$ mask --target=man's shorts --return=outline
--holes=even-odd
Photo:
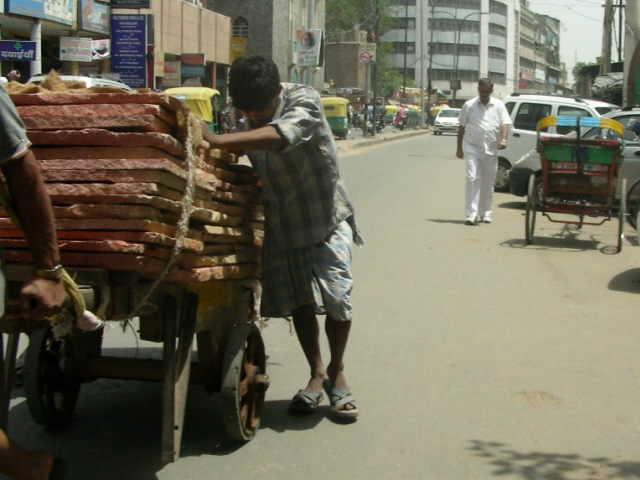
[[[285,250],[272,248],[266,237],[263,247],[262,258],[262,291],[261,313],[263,317],[289,317],[297,307],[311,305],[316,314],[325,314],[335,320],[350,321],[352,317],[352,307],[350,299],[353,283],[350,268],[352,254],[353,232],[348,222],[343,220],[326,240],[312,247]]]

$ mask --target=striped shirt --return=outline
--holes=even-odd
[[[353,208],[344,183],[340,176],[337,161],[337,151],[332,132],[324,115],[319,95],[312,87],[283,83],[278,106],[270,125],[274,126],[288,144],[281,151],[252,151],[246,152],[262,183],[265,212],[265,235],[270,236],[272,242],[280,248],[287,249],[312,246],[326,239],[343,220],[349,220],[354,232],[354,243],[361,245],[362,241],[355,225]],[[249,129],[249,122],[245,122],[245,128]]]

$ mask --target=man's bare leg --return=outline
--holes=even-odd
[[[325,331],[328,339],[331,356],[331,360],[327,368],[327,373],[333,387],[341,389],[348,387],[343,371],[344,365],[343,359],[347,344],[351,325],[351,321],[338,321],[327,315],[325,326]]]
[[[304,354],[310,367],[311,377],[307,386],[306,390],[317,392],[322,391],[323,387],[323,381],[328,377],[323,363],[319,340],[319,336],[320,330],[318,321],[311,306],[303,306],[296,309],[292,314],[295,330]]]

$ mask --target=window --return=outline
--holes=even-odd
[[[394,29],[403,30],[407,29],[410,30],[415,30],[416,26],[416,18],[391,18],[390,29]]]
[[[232,36],[235,37],[248,38],[248,32],[249,28],[248,21],[243,17],[238,17],[233,23],[233,27]]]
[[[489,25],[489,34],[498,36],[507,38],[506,37],[506,29],[504,26],[498,25],[492,23],[490,24]]]
[[[536,131],[536,127],[539,120],[551,114],[551,104],[529,103],[522,103],[517,113],[513,123],[514,128],[523,130]]]
[[[499,14],[503,16],[507,16],[507,6],[504,4],[494,0],[491,0],[489,6],[489,11],[493,13]]]
[[[558,116],[564,116],[587,117],[592,117],[593,115],[587,110],[578,107],[564,106],[560,106],[558,109]],[[556,132],[560,134],[564,135],[576,129],[574,127],[566,126],[556,126]]]
[[[393,52],[391,53],[398,53],[402,54],[406,53],[411,54],[415,53],[415,42],[406,42],[408,43],[400,42],[392,42],[391,44],[393,48]]]
[[[494,47],[489,47],[488,53],[488,57],[490,58],[497,59],[502,59],[502,60],[506,59],[506,54],[505,50],[500,48]]]
[[[481,0],[431,0],[436,8],[438,7],[464,9],[475,9],[479,10],[481,7]]]

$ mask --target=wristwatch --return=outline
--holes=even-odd
[[[59,264],[54,267],[54,268],[50,270],[44,269],[36,269],[35,275],[39,277],[52,280],[56,280],[62,278],[63,272],[63,266]]]

